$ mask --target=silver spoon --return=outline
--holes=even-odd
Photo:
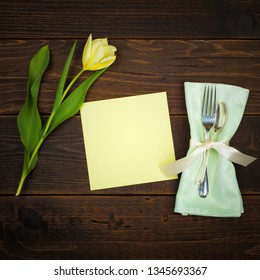
[[[213,140],[216,135],[216,133],[220,131],[224,126],[226,122],[226,107],[224,102],[219,102],[221,103],[218,103],[216,114],[216,121],[214,125],[214,131]]]

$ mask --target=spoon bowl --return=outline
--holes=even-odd
[[[216,116],[216,120],[214,126],[213,125],[215,134],[216,133],[221,130],[224,126],[226,122],[226,108],[225,103],[221,102],[219,102],[217,106]]]

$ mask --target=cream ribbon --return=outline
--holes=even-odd
[[[191,140],[190,143],[190,147],[195,147],[195,150],[191,153],[187,155],[187,156],[169,164],[163,165],[160,168],[167,177],[171,177],[175,176],[183,171],[191,165],[195,159],[199,157],[203,153],[213,148],[220,154],[228,160],[243,166],[247,166],[258,158],[249,156],[243,153],[232,147],[230,147],[228,141],[217,141],[209,140],[202,143]],[[201,180],[202,176],[204,176],[205,171],[207,163],[207,154],[200,168],[196,180],[197,182]]]

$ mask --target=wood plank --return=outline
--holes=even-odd
[[[8,241],[0,243],[2,249],[0,252],[0,259],[10,260],[11,259],[17,260],[21,259],[30,260],[44,260],[63,259],[77,260],[81,259],[88,260],[152,260],[192,260],[196,259],[211,260],[258,260],[260,255],[259,251],[260,247],[259,243],[249,241],[241,242],[227,241],[229,242],[214,241],[210,242],[198,241],[191,242],[187,241],[133,241],[113,241],[109,242],[103,241],[87,241],[80,242],[79,240],[71,241],[42,241],[38,240],[25,242],[21,242],[11,233]]]
[[[24,197],[2,197],[0,207],[0,258],[37,259],[47,258],[70,259],[192,259],[260,259],[260,245],[259,241],[260,227],[260,197],[247,195],[244,199],[245,213],[239,218],[222,218],[183,216],[173,213],[174,196],[94,196],[65,196],[37,197],[32,196]]]
[[[246,108],[245,114],[260,114],[260,82],[259,78],[260,60],[260,40],[238,40],[148,40],[111,40],[111,44],[117,45],[118,51],[118,57],[115,63],[93,86],[88,93],[87,100],[91,101],[136,95],[167,90],[170,114],[186,114],[183,83],[187,81],[225,83],[237,85],[250,89],[250,94]],[[30,59],[40,46],[49,44],[52,52],[52,60],[43,81],[39,104],[41,113],[49,114],[51,110],[59,78],[68,53],[72,44],[71,40],[64,41],[60,40],[0,40],[0,47],[0,102],[0,114],[18,114],[25,100],[27,80],[27,69]],[[85,41],[80,40],[71,71],[71,75],[75,75],[81,69],[81,55]]]
[[[40,158],[35,169],[26,184],[23,193],[26,194],[87,194],[92,193],[89,189],[89,185],[83,140],[80,117],[77,116],[65,123],[60,127],[48,138],[40,151]],[[0,119],[0,154],[1,158],[0,165],[1,170],[0,177],[1,186],[0,190],[0,194],[14,194],[18,184],[22,168],[23,156],[23,148],[18,133],[15,116],[2,116]],[[260,116],[245,116],[242,121],[234,137],[231,142],[232,146],[245,153],[260,158],[260,153],[259,141],[260,137]],[[121,188],[110,189],[96,192],[94,193],[117,194],[171,194],[175,193],[178,186],[179,180],[169,180],[171,181],[160,182]],[[189,126],[187,117],[181,116],[172,116],[171,121],[175,148],[176,158],[178,159],[185,156],[189,143]],[[256,175],[259,171],[260,167],[260,162],[257,160],[246,168],[235,165],[236,170],[239,183],[242,193],[246,194],[259,193],[259,180]]]
[[[225,1],[205,0],[199,1],[167,0],[157,1],[141,0],[127,1],[115,0],[108,3],[106,0],[87,1],[73,0],[67,0],[62,2],[62,7],[59,0],[49,1],[1,1],[0,5],[1,33],[1,38],[80,38],[85,37],[87,33],[93,32],[97,36],[106,36],[118,38],[240,38],[259,38],[260,34],[260,8],[259,1],[249,1],[245,0],[233,1]]]

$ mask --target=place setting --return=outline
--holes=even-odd
[[[174,211],[186,215],[190,214],[195,215],[223,217],[238,217],[244,212],[242,199],[233,162],[245,166],[253,162],[256,158],[244,154],[230,146],[230,141],[235,133],[242,119],[249,93],[249,90],[236,86],[224,84],[186,82],[184,86],[186,105],[190,127],[190,147],[186,157],[175,162],[169,165],[162,166],[163,172],[169,176],[182,172],[181,178],[177,193]]]

